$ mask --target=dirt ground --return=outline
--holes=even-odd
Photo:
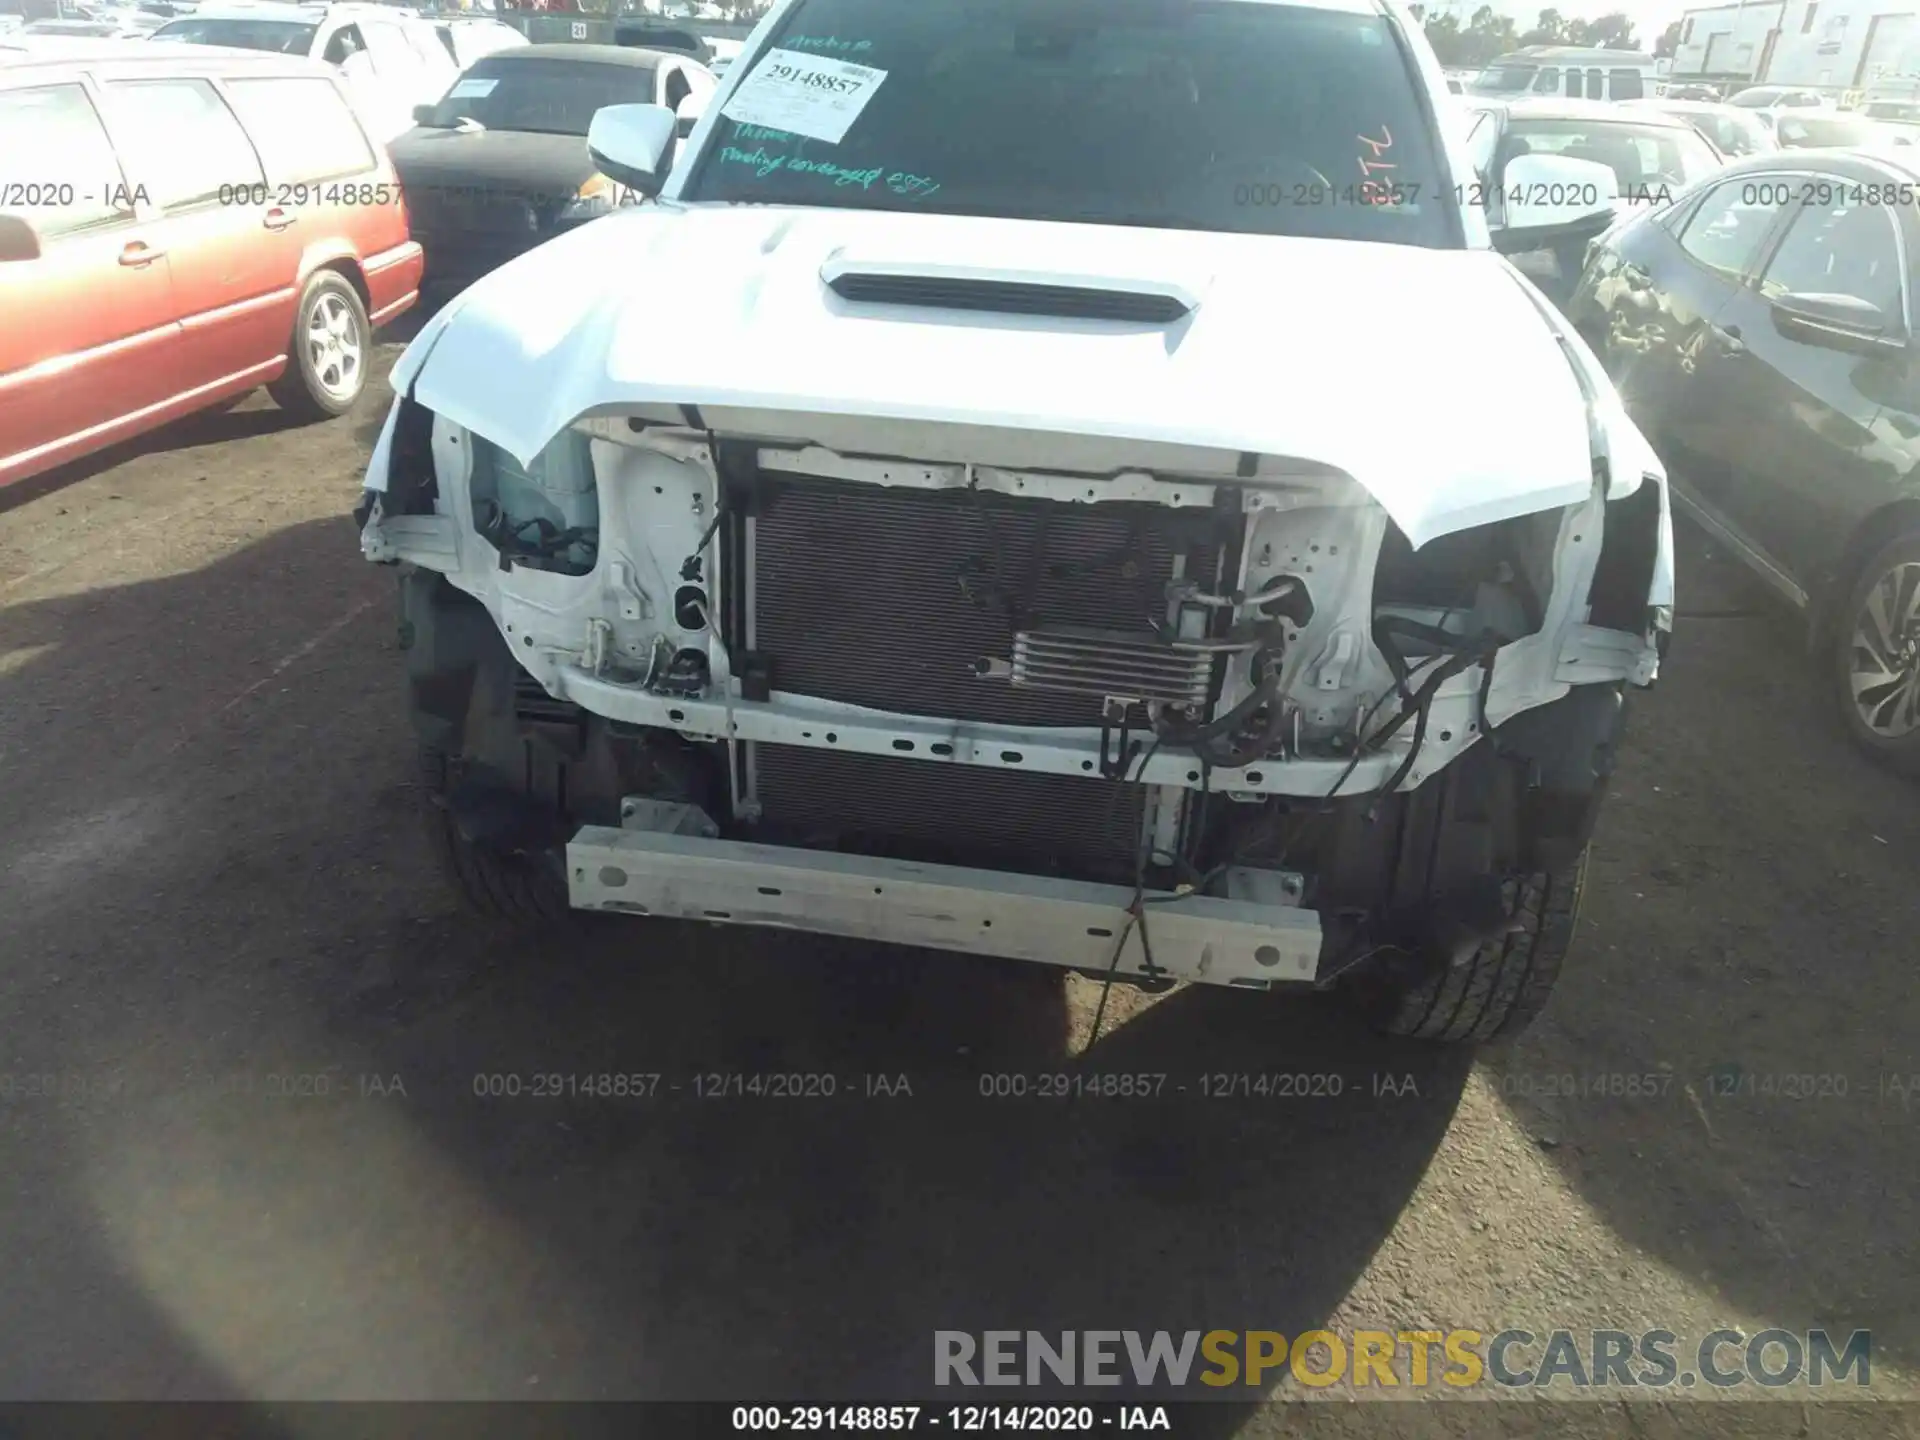
[[[458,912],[422,844],[395,637],[394,575],[361,562],[348,516],[386,392],[340,423],[292,430],[262,397],[0,497],[0,1398],[911,1398],[929,1390],[935,1329],[1448,1328],[1871,1329],[1875,1396],[1909,1396],[1920,1367],[1920,1011],[1917,793],[1853,755],[1819,710],[1789,622],[1683,533],[1682,616],[1665,678],[1636,704],[1632,741],[1599,837],[1578,951],[1545,1019],[1517,1045],[1473,1062],[1373,1040],[1325,1002],[1184,991],[1110,1016],[1097,1068],[1167,1076],[1158,1100],[982,1099],[982,1073],[1059,1071],[1085,1040],[1092,987],[1045,988],[987,963],[724,930],[612,925],[571,947],[506,942]],[[1716,1405],[1677,1395],[1571,1408],[1547,1423],[1531,1405],[1394,1407],[1419,1434],[1644,1434],[1661,1417],[1691,1433],[1910,1434],[1909,1406],[1837,1413],[1802,1390],[1767,1406]],[[482,1098],[491,1076],[661,1074],[653,1099]],[[697,1099],[693,1076],[775,1070],[840,1076],[834,1099]],[[1342,1076],[1339,1099],[1203,1099],[1203,1074],[1278,1071]],[[1220,1428],[1282,1433],[1294,1420],[1222,1405]],[[1586,1094],[1623,1075],[1668,1077],[1640,1096]],[[912,1094],[866,1096],[864,1075],[905,1076]],[[1319,1407],[1328,1426],[1359,1433],[1358,1407]]]

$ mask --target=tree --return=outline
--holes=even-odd
[[[1495,13],[1490,5],[1481,5],[1463,29],[1456,16],[1449,13],[1434,13],[1425,21],[1425,31],[1441,63],[1450,68],[1472,68],[1485,65],[1498,56],[1516,48],[1513,21]]]
[[[1676,54],[1682,31],[1682,21],[1676,20],[1668,25],[1657,40],[1653,54],[1657,58],[1670,58]]]
[[[1426,36],[1444,66],[1456,66],[1463,63],[1459,58],[1462,52],[1462,34],[1458,21],[1452,14],[1443,12],[1424,18],[1423,23]]]
[[[1585,36],[1581,42],[1591,47],[1621,50],[1637,50],[1641,48],[1639,42],[1633,35],[1633,23],[1623,12],[1607,12],[1593,20],[1584,23]]]
[[[1538,13],[1536,26],[1519,37],[1519,42],[1522,46],[1539,45],[1554,45],[1568,43],[1568,25],[1557,9],[1547,8]]]

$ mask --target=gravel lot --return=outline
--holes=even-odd
[[[1372,1040],[1327,1004],[1188,991],[1110,1012],[1102,1068],[1167,1075],[1159,1100],[982,1100],[979,1073],[1055,1071],[1086,1039],[1092,986],[1049,987],[989,964],[755,934],[612,924],[570,947],[507,943],[457,911],[420,838],[388,573],[360,562],[348,514],[387,394],[341,423],[290,431],[263,397],[0,496],[0,1071],[14,1086],[0,1106],[0,1397],[907,1398],[929,1390],[934,1329],[1439,1327],[1871,1328],[1877,1395],[1908,1396],[1920,1367],[1920,1016],[1916,793],[1851,754],[1815,704],[1790,623],[1683,531],[1682,622],[1662,686],[1638,701],[1632,743],[1598,841],[1582,941],[1545,1021],[1512,1050],[1470,1063]],[[1768,1406],[1596,1403],[1552,1422],[1552,1434],[1648,1432],[1914,1434],[1909,1406],[1835,1414],[1798,1391]],[[659,1072],[653,1100],[477,1099],[475,1076]],[[694,1099],[695,1074],[779,1070],[840,1076],[835,1100]],[[1343,1076],[1340,1099],[1202,1099],[1203,1072],[1280,1070]],[[1454,1406],[1407,1433],[1545,1434],[1532,1406]],[[1555,1076],[1667,1075],[1651,1095],[1546,1097]],[[1333,1429],[1382,1426],[1378,1407],[1318,1407]],[[1810,1099],[1763,1093],[1770,1076],[1828,1077]],[[907,1076],[912,1096],[857,1095],[865,1075]],[[1411,1076],[1418,1094],[1374,1095],[1374,1075]]]

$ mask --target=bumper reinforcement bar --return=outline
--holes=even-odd
[[[1101,973],[1112,964],[1134,895],[1129,887],[763,845],[661,831],[584,827],[567,847],[571,904],[578,909],[761,926],[1020,959]],[[1317,912],[1274,900],[1281,894],[1272,876],[1236,871],[1226,898],[1146,892],[1153,970],[1171,979],[1262,989],[1276,983],[1313,983],[1319,972],[1323,930]],[[1115,972],[1129,976],[1149,973],[1136,925]]]

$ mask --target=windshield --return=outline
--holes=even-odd
[[[1633,198],[1658,190],[1673,190],[1722,167],[1711,146],[1693,129],[1609,121],[1541,120],[1514,120],[1505,142],[1508,160],[1517,154],[1550,153],[1605,164],[1613,171],[1623,194]]]
[[[554,59],[514,58],[510,59],[485,58],[472,66],[437,104],[428,125],[452,127],[465,117],[491,130],[586,136],[594,111],[609,105],[651,103],[654,97],[654,67]]]
[[[167,23],[154,31],[148,39],[231,47],[298,55],[309,54],[318,26],[291,21],[239,18],[186,18]]]
[[[1902,123],[1920,122],[1920,103],[1911,102],[1877,101],[1863,106],[1863,114],[1869,118]]]
[[[1885,139],[1885,133],[1871,121],[1856,116],[1796,114],[1779,116],[1776,122],[1776,132],[1783,145],[1805,147],[1872,145]]]
[[[728,103],[683,193],[686,200],[855,207],[1375,240],[1436,246],[1459,243],[1453,195],[1443,194],[1416,81],[1385,17],[1241,0],[955,0],[929,7],[884,0],[803,0]],[[837,65],[826,98],[803,77]]]
[[[1483,94],[1501,94],[1522,93],[1530,88],[1539,72],[1539,67],[1534,65],[1493,65],[1479,72],[1468,87],[1471,92]]]

